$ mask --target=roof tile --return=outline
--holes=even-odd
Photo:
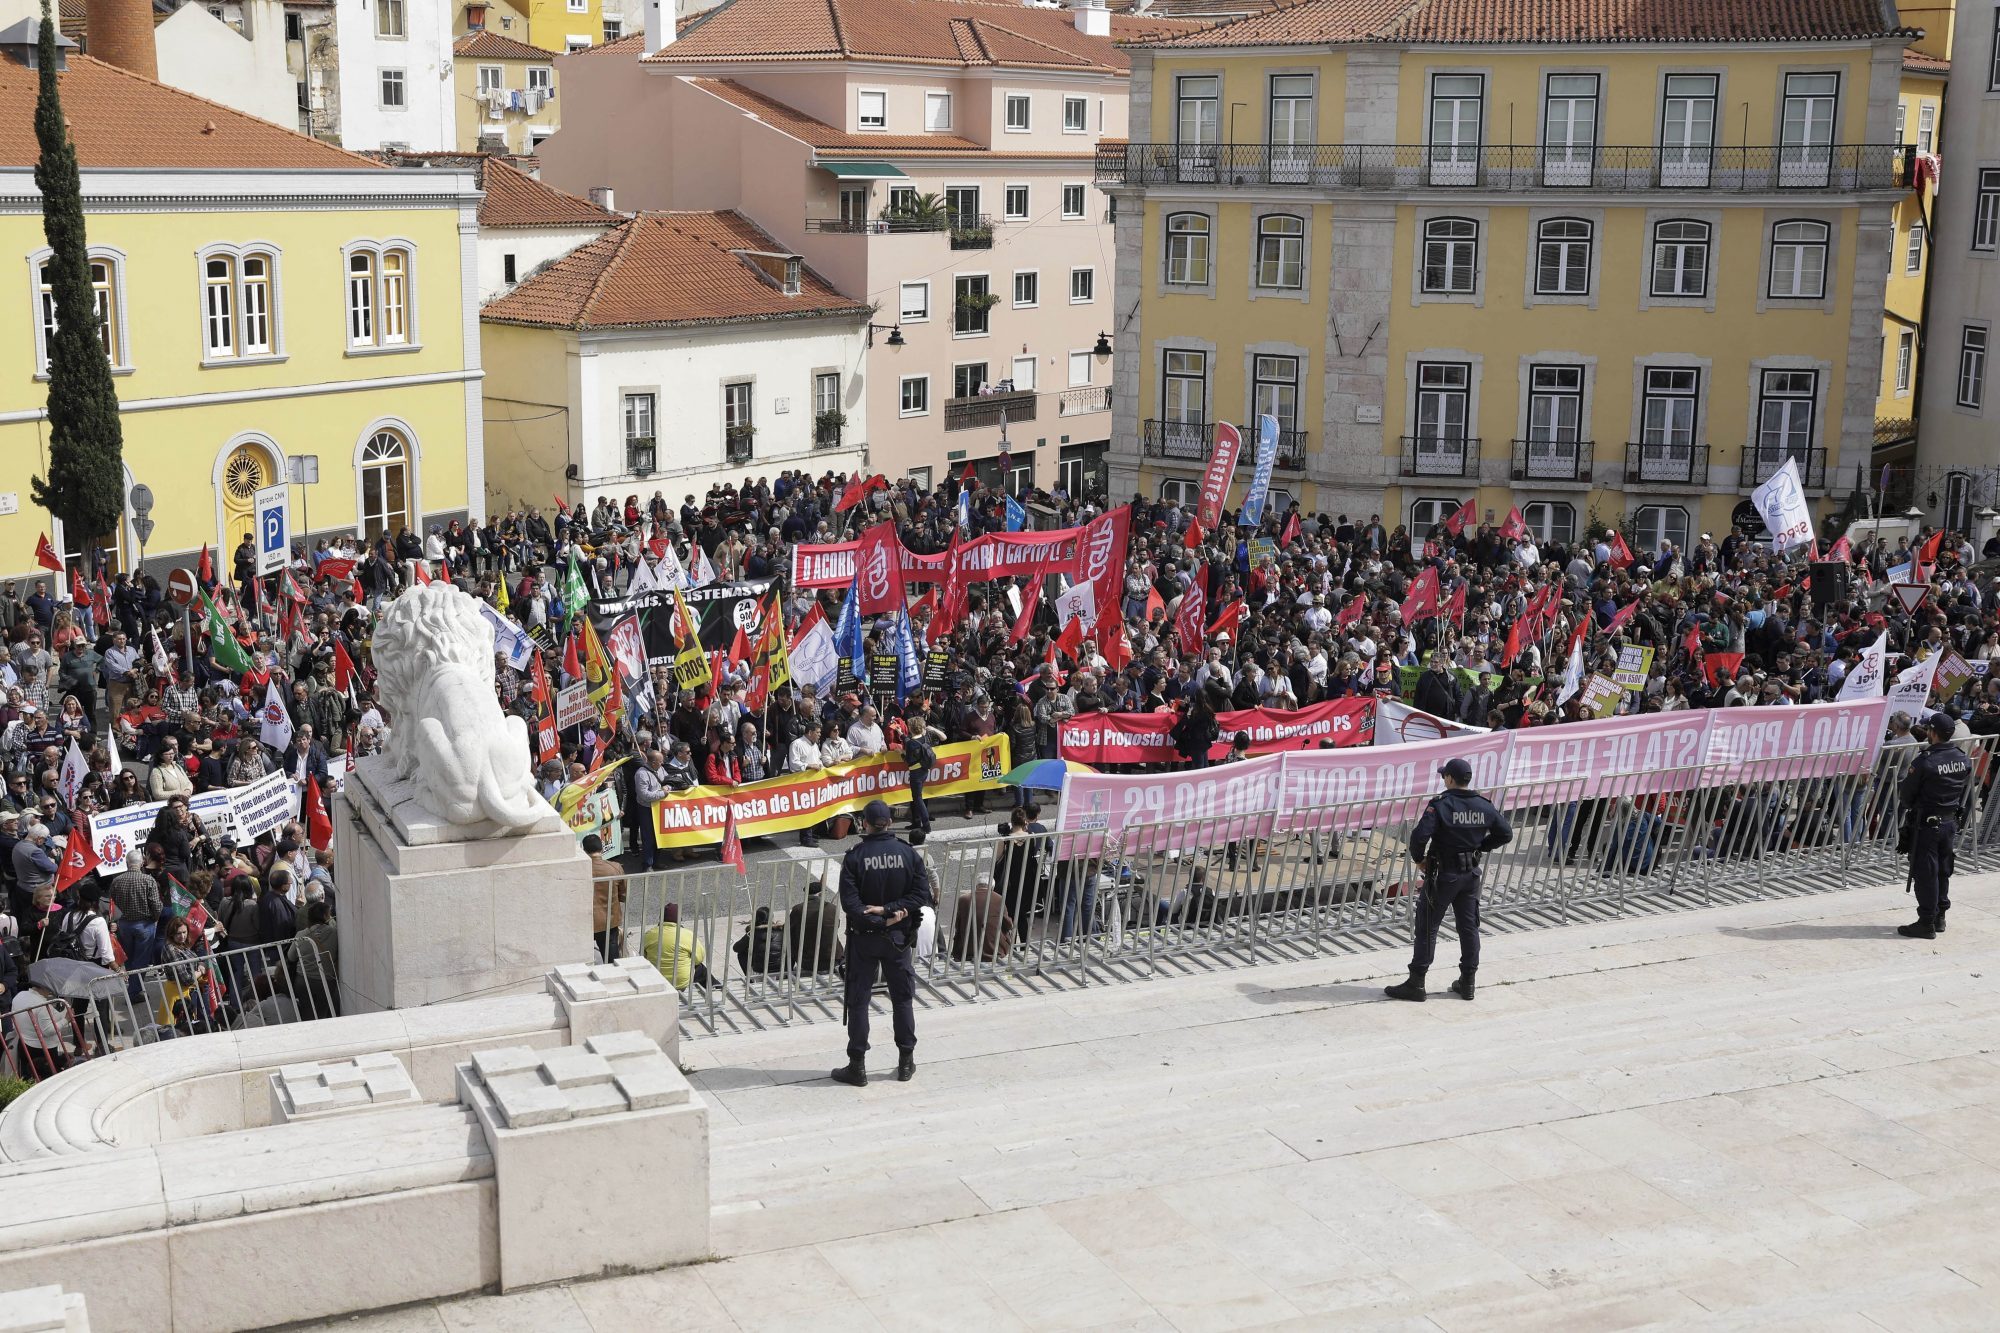
[[[548,64],[555,59],[554,53],[521,42],[489,30],[461,34],[453,43],[454,55],[475,58],[533,60]]]
[[[1342,44],[1369,42],[1444,44],[1529,43],[1562,44],[1610,44],[1632,42],[1760,43],[1867,39],[1909,35],[1909,30],[1889,26],[1879,0],[1306,0],[1302,3],[1225,24],[1208,31],[1154,40],[1146,44],[1194,48]]]
[[[815,148],[827,150],[848,149],[880,153],[915,150],[945,152],[984,151],[982,145],[960,137],[942,134],[916,135],[855,134],[840,130],[788,105],[731,80],[694,77],[685,82],[752,114],[776,129]]]
[[[588,199],[561,191],[496,158],[484,158],[480,180],[485,193],[477,214],[481,227],[523,227],[610,226],[624,216],[603,208]]]

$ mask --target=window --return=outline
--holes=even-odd
[[[1036,387],[1036,358],[1030,355],[1013,358],[1008,382],[1013,390],[1021,392],[1032,392]]]
[[[1087,133],[1087,100],[1082,97],[1066,96],[1063,100],[1063,132],[1068,133]]]
[[[529,66],[525,73],[527,90],[553,95],[553,66]]]
[[[1039,278],[1038,271],[1016,271],[1013,276],[1013,305],[1017,307],[1030,307],[1037,306],[1039,302]]]
[[[1761,374],[1759,404],[1756,472],[1760,480],[1771,475],[1787,456],[1805,462],[1812,444],[1817,374],[1811,371],[1767,370]]]
[[[1268,414],[1275,418],[1282,433],[1297,430],[1300,361],[1296,356],[1258,355],[1253,359],[1253,383],[1252,412],[1253,418]]]
[[[567,12],[581,14],[588,13],[588,0],[567,0]]]
[[[1595,147],[1599,87],[1597,74],[1550,74],[1546,83],[1544,111],[1543,178],[1548,185],[1582,185],[1590,182]]]
[[[566,35],[565,40],[565,51],[572,52],[589,49],[592,44],[590,38],[586,35]]]
[[[1663,544],[1671,542],[1677,550],[1685,548],[1689,534],[1689,517],[1687,509],[1677,506],[1642,506],[1635,511],[1632,518],[1633,546],[1640,551],[1658,551]]]
[[[1301,290],[1303,285],[1304,224],[1300,218],[1291,215],[1272,214],[1259,217],[1256,287],[1271,290]]]
[[[1712,157],[1719,81],[1715,75],[1675,74],[1664,79],[1661,131],[1661,184],[1668,186],[1705,186],[1708,181]]]
[[[503,282],[511,287],[518,281],[517,270],[517,256],[511,252],[502,255],[503,265]]]
[[[753,384],[749,382],[733,382],[722,385],[726,456],[730,462],[748,461],[751,457],[755,429],[752,420]]]
[[[1781,131],[1779,180],[1781,185],[1825,185],[1830,179],[1833,129],[1839,83],[1838,73],[1794,73],[1785,76]]]
[[[89,258],[90,277],[100,340],[108,360],[115,369],[130,364],[125,358],[124,315],[121,301],[122,259],[113,253],[93,250]],[[49,260],[45,253],[35,264],[38,310],[40,314],[37,327],[37,372],[45,375],[48,365],[48,351],[57,327],[55,303],[50,279]]]
[[[1668,220],[1655,224],[1650,292],[1655,298],[1703,298],[1706,294],[1706,278],[1709,268],[1710,224],[1688,220]]]
[[[1905,264],[1907,274],[1918,274],[1922,271],[1925,234],[1924,224],[1920,221],[1913,221],[1911,225],[1906,249]]]
[[[1907,143],[1907,106],[1899,101],[1896,110],[1896,125],[1894,143],[1900,145]]]
[[[1187,459],[1206,459],[1208,455],[1206,396],[1206,352],[1186,350],[1168,350],[1163,353],[1161,388],[1161,450],[1166,456]]]
[[[376,432],[364,443],[360,459],[362,536],[369,541],[385,534],[392,537],[410,523],[408,475],[409,451],[405,440],[398,431],[385,429]]]
[[[1592,242],[1592,224],[1580,219],[1553,219],[1541,223],[1538,228],[1537,259],[1535,290],[1538,295],[1584,295],[1588,293]]]
[[[1413,501],[1411,507],[1410,532],[1420,538],[1438,528],[1449,516],[1460,508],[1462,502],[1456,499],[1438,498],[1421,498]]]
[[[904,417],[927,415],[930,409],[929,398],[929,380],[927,376],[912,376],[901,379],[900,415]]]
[[[2000,90],[2000,24],[1996,24],[1996,28],[1992,53],[1989,63],[1989,89]]]
[[[272,356],[277,352],[276,255],[269,250],[222,246],[204,250],[201,258],[204,361],[210,362]]]
[[[1481,143],[1484,75],[1436,75],[1432,77],[1429,122],[1429,145],[1431,180],[1433,184],[1473,184],[1477,178]]]
[[[1983,406],[1985,366],[1988,342],[1988,328],[1968,325],[1962,331],[1956,402],[1958,406],[1977,410]]]
[[[1081,184],[1064,184],[1061,193],[1061,215],[1066,219],[1078,219],[1084,217],[1086,208],[1086,187]]]
[[[816,372],[813,381],[813,408],[816,419],[841,410],[841,392],[840,377],[837,372]]]
[[[781,287],[783,294],[790,296],[799,295],[802,289],[802,280],[803,264],[801,258],[795,256],[785,257]]]
[[[603,37],[606,45],[617,41],[622,37],[622,20],[608,17],[602,20]]]
[[[235,279],[235,261],[231,258],[217,257],[204,262],[204,304],[205,354],[208,359],[234,358],[237,354],[234,311]]]
[[[414,322],[411,297],[412,251],[401,244],[358,243],[347,248],[347,331],[349,350],[399,350],[414,345]]]
[[[1990,252],[2000,247],[2000,169],[1985,169],[1980,172],[1972,241],[1973,250]]]
[[[1584,379],[1584,367],[1576,365],[1536,365],[1529,368],[1529,407],[1527,423],[1528,439],[1531,444],[1573,444],[1583,438],[1581,429]],[[1536,469],[1537,458],[1547,459],[1556,456],[1545,450],[1540,456],[1531,448],[1529,454],[1529,476],[1552,475]],[[1574,450],[1563,451],[1562,458],[1573,460]]]
[[[892,186],[888,189],[888,211],[895,214],[907,214],[914,206],[917,192],[914,186]]]
[[[976,186],[950,186],[945,191],[946,206],[951,226],[959,228],[976,228],[983,224],[980,214],[980,189]]]
[[[267,355],[272,352],[272,261],[266,255],[250,254],[240,260],[241,322],[241,353],[246,356]]]
[[[1010,132],[1027,132],[1030,128],[1030,116],[1029,97],[1025,94],[1007,94],[1005,98],[1005,129]]]
[[[1175,125],[1177,168],[1180,180],[1190,182],[1215,182],[1217,159],[1215,148],[1218,142],[1220,80],[1212,76],[1181,76],[1176,79],[1177,104]]]
[[[1181,213],[1168,216],[1167,228],[1166,282],[1173,285],[1204,286],[1209,282],[1210,262],[1210,220],[1205,214]]]
[[[1641,419],[1641,442],[1649,457],[1683,459],[1695,441],[1700,379],[1700,371],[1689,368],[1649,368],[1645,371]]]
[[[1915,331],[1906,329],[1899,334],[1895,368],[1895,391],[1900,394],[1910,391],[1916,340]]]
[[[1159,497],[1162,502],[1184,508],[1192,508],[1198,501],[1199,483],[1191,480],[1170,479],[1159,482]]]
[[[386,69],[379,70],[379,100],[381,108],[387,110],[400,110],[405,108],[405,78],[403,69]]]
[[[303,16],[296,12],[287,11],[285,15],[284,33],[286,42],[302,42],[304,38]]]
[[[1068,355],[1068,382],[1071,387],[1087,386],[1091,383],[1093,371],[1091,353],[1087,351],[1071,351]]]
[[[1279,183],[1303,183],[1309,178],[1313,157],[1315,81],[1312,75],[1272,75],[1269,81],[1268,134],[1271,155],[1270,168],[1272,180]]]
[[[1070,277],[1070,300],[1072,304],[1091,303],[1094,299],[1094,268],[1073,268]]]
[[[479,93],[488,94],[500,91],[504,86],[504,68],[500,66],[480,65],[477,69],[477,85]]]
[[[1417,472],[1459,472],[1469,416],[1470,365],[1462,363],[1418,363],[1416,408]]]
[[[405,0],[377,0],[376,11],[376,25],[378,38],[401,38],[406,37]]]
[[[860,129],[881,129],[886,127],[886,91],[859,91],[857,121]]]
[[[1918,133],[1917,144],[1920,151],[1927,154],[1933,152],[1936,117],[1936,104],[1929,102],[1919,103]]]
[[[952,127],[952,95],[948,92],[934,91],[925,93],[925,130],[930,131],[949,131]]]
[[[1824,223],[1794,220],[1777,223],[1772,232],[1769,296],[1775,299],[1823,299],[1829,228]]]
[[[1026,220],[1029,215],[1029,187],[1025,185],[1009,185],[1004,188],[1003,197],[1003,215],[1006,220]]]
[[[988,362],[974,362],[955,365],[953,369],[953,397],[961,399],[976,396],[988,385]]]
[[[1532,536],[1540,543],[1558,543],[1566,545],[1572,542],[1575,536],[1575,516],[1573,507],[1565,503],[1537,502],[1523,506],[1523,519]]]
[[[655,424],[656,394],[649,392],[623,394],[623,418],[624,438],[627,450],[628,468],[637,470],[637,463],[642,460],[650,471],[654,457],[639,458],[637,451],[643,445],[651,455],[656,441]]]
[[[901,283],[900,321],[906,323],[926,322],[930,317],[930,285],[927,280]]]
[[[1425,222],[1422,290],[1427,293],[1470,294],[1476,290],[1478,227],[1474,221],[1461,218],[1438,218]]]
[[[954,281],[955,311],[954,334],[959,335],[985,335],[990,332],[990,309],[995,299],[989,290],[989,280],[985,275],[956,277]]]

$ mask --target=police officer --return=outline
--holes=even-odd
[[[1971,773],[1971,758],[1951,741],[1956,729],[1951,717],[1938,712],[1923,727],[1933,742],[1911,762],[1900,783],[1899,795],[1912,826],[1909,831],[1910,876],[1913,881],[1919,912],[1917,921],[1897,928],[1900,936],[1930,940],[1944,931],[1949,905],[1949,882],[1955,866],[1954,840]]]
[[[1411,855],[1427,872],[1415,916],[1413,957],[1408,980],[1385,991],[1392,999],[1425,1001],[1424,979],[1434,956],[1438,929],[1447,910],[1454,912],[1461,950],[1460,978],[1449,989],[1464,1000],[1472,1001],[1479,956],[1479,855],[1512,841],[1512,829],[1506,817],[1486,798],[1471,790],[1472,768],[1463,758],[1451,758],[1439,769],[1447,789],[1432,799],[1412,832],[1409,845]]]
[[[862,840],[845,854],[839,881],[841,902],[847,923],[845,998],[848,1033],[848,1065],[831,1071],[833,1080],[861,1088],[867,1084],[865,1057],[869,1045],[870,1001],[878,970],[884,975],[892,1004],[894,1037],[899,1051],[897,1079],[906,1082],[914,1076],[915,1021],[914,1016],[915,973],[911,953],[916,941],[923,907],[934,905],[929,873],[917,850],[889,833],[893,817],[886,802],[872,799],[861,812],[866,832]]]

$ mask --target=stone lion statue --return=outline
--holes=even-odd
[[[483,818],[510,830],[532,826],[551,813],[533,786],[526,726],[520,717],[503,715],[496,700],[493,633],[473,598],[446,583],[411,587],[384,608],[374,632],[371,649],[381,696],[394,719],[385,750],[398,780],[415,780],[418,801],[428,810],[453,824],[471,824]]]

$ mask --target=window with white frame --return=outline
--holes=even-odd
[[[552,95],[554,70],[552,66],[529,66],[525,73],[527,91],[544,93]]]
[[[877,90],[862,90],[858,92],[857,123],[860,129],[881,129],[886,127],[886,92]]]
[[[949,131],[952,127],[952,96],[949,92],[933,91],[925,94],[925,130],[930,131]]]
[[[1037,386],[1037,359],[1031,355],[1012,358],[1009,380],[1012,389],[1019,392],[1033,392]]]
[[[505,89],[504,67],[495,65],[479,65],[477,69],[477,85],[479,93],[483,95],[495,93]]]
[[[1027,132],[1030,128],[1030,108],[1028,95],[1011,93],[1005,96],[1005,129],[1011,132]]]
[[[637,471],[642,465],[649,471],[657,459],[655,424],[657,395],[651,392],[623,394],[623,428],[628,470]]]
[[[1476,291],[1478,238],[1478,224],[1471,219],[1448,217],[1428,220],[1424,225],[1424,249],[1421,287],[1425,293],[1452,294],[1470,294]]]
[[[1029,188],[1026,184],[1007,185],[1003,192],[1003,219],[1008,220],[1027,220],[1030,210],[1029,197]]]
[[[405,72],[401,69],[385,68],[379,70],[379,105],[382,110],[403,110],[406,106]]]
[[[1068,355],[1068,382],[1071,387],[1087,386],[1091,383],[1093,371],[1091,353],[1087,351],[1071,351]]]
[[[1573,475],[1575,456],[1574,445],[1583,438],[1584,366],[1565,365],[1534,365],[1529,368],[1529,408],[1527,422],[1527,438],[1531,445],[1564,445],[1566,450],[1529,450],[1529,476],[1560,475],[1538,469],[1537,463],[1546,465],[1553,461],[1570,464],[1567,474]]]
[[[1817,372],[1801,370],[1764,370],[1760,377],[1757,447],[1760,479],[1769,476],[1788,456],[1805,463],[1813,441]]]
[[[1925,239],[1926,235],[1924,224],[1920,221],[1913,221],[1910,228],[1906,249],[1905,262],[1906,274],[1917,275],[1922,271]]]
[[[1926,101],[1919,104],[1917,145],[1920,151],[1927,154],[1933,151],[1935,133],[1937,108],[1935,103]]]
[[[930,317],[930,285],[927,280],[902,282],[900,289],[900,321],[906,323],[918,323],[927,321]]]
[[[1068,133],[1087,133],[1087,100],[1083,97],[1065,96],[1063,100],[1063,132]]]
[[[1039,302],[1039,273],[1035,270],[1024,270],[1013,273],[1013,296],[1012,305],[1018,308],[1038,306]]]
[[[111,367],[122,368],[128,367],[124,310],[122,304],[123,259],[115,252],[93,248],[89,256],[91,289],[100,342]],[[56,307],[51,283],[50,260],[45,256],[34,265],[38,318],[36,330],[36,373],[47,373],[49,349],[57,329]]]
[[[1914,330],[1904,329],[1899,334],[1895,368],[1895,391],[1900,394],[1909,392],[1911,386],[1916,339]]]
[[[381,535],[394,536],[410,523],[410,451],[408,443],[400,431],[384,429],[374,433],[364,445],[360,461],[363,537],[370,541]]]
[[[1070,300],[1072,304],[1081,304],[1094,302],[1094,268],[1082,267],[1070,270]]]
[[[376,0],[376,28],[378,37],[394,39],[406,37],[405,0]]]
[[[1807,220],[1789,220],[1776,223],[1772,232],[1768,296],[1774,299],[1820,299],[1824,297],[1829,228],[1825,223]]]
[[[1419,540],[1434,530],[1462,506],[1462,501],[1454,498],[1426,497],[1412,500],[1410,515],[1410,531]]]
[[[904,417],[927,415],[930,409],[929,380],[928,376],[906,376],[901,379],[900,390],[900,415]]]
[[[413,252],[406,244],[365,242],[347,247],[347,340],[350,351],[403,349],[415,345],[412,291]]]
[[[968,276],[957,276],[954,280],[954,334],[963,336],[984,335],[990,333],[990,310],[998,295],[990,292],[987,274]]]
[[[622,19],[606,17],[602,21],[603,34],[605,43],[609,44],[618,41],[622,35]]]
[[[1303,288],[1304,223],[1300,218],[1287,214],[1265,214],[1258,219],[1256,284],[1260,289],[1296,291]]]
[[[1194,480],[1166,479],[1159,483],[1158,494],[1161,502],[1189,509],[1197,503],[1200,487]]]
[[[1696,438],[1700,388],[1700,370],[1693,368],[1671,367],[1649,367],[1644,372],[1641,413],[1642,479],[1646,479],[1645,462],[1687,461]]]
[[[277,255],[274,250],[258,247],[218,246],[200,252],[204,362],[232,361],[277,355]]]
[[[1066,219],[1077,219],[1085,216],[1086,206],[1086,187],[1082,184],[1064,184],[1061,193],[1061,216]]]
[[[1907,105],[1899,101],[1896,107],[1895,116],[1895,133],[1893,142],[1898,145],[1907,144]]]
[[[1591,222],[1573,218],[1543,220],[1538,226],[1535,290],[1538,295],[1584,295],[1588,293],[1593,231]]]
[[[1575,510],[1570,504],[1554,502],[1535,502],[1523,506],[1522,511],[1524,523],[1538,543],[1558,543],[1566,545],[1575,539]]]
[[[1417,366],[1416,433],[1419,443],[1418,453],[1420,469],[1430,454],[1458,457],[1468,436],[1471,366],[1466,363],[1424,362]]]
[[[1275,418],[1281,431],[1289,433],[1297,430],[1300,370],[1300,359],[1294,356],[1272,355],[1258,355],[1253,358],[1253,386],[1252,407],[1253,417],[1269,415]]]
[[[1976,410],[1983,406],[1984,387],[1989,331],[1985,326],[1967,325],[1962,331],[1956,400],[1957,406]]]
[[[1705,296],[1710,253],[1711,227],[1705,222],[1683,219],[1671,219],[1655,223],[1650,291],[1655,298],[1701,298]]]
[[[1196,213],[1176,213],[1167,217],[1166,282],[1171,285],[1204,286],[1209,282],[1210,264],[1210,220],[1207,215]]]
[[[1971,248],[1976,251],[1990,252],[2000,248],[2000,169],[1983,169],[1979,174]]]
[[[1660,550],[1663,544],[1670,542],[1679,550],[1686,546],[1689,533],[1689,514],[1685,508],[1678,506],[1640,506],[1632,515],[1633,545],[1640,551],[1652,552]]]
[[[953,368],[953,398],[962,399],[976,396],[989,385],[989,364],[983,361],[956,364]]]

